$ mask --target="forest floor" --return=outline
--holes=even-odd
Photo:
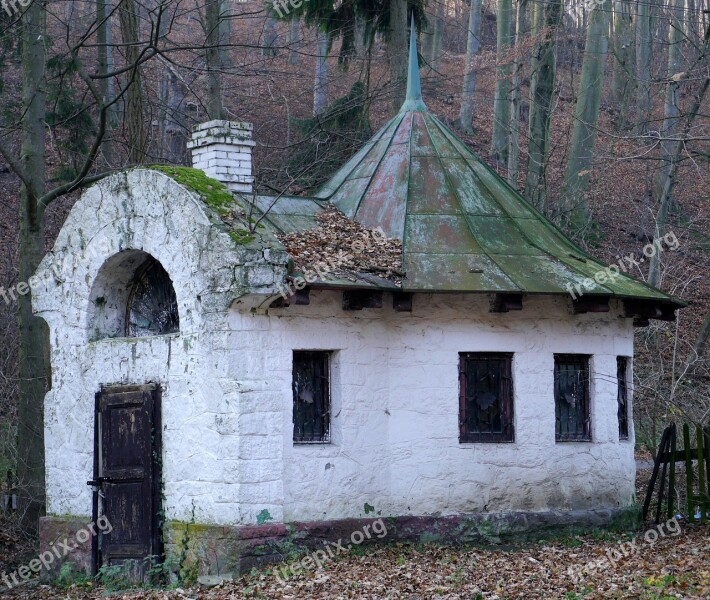
[[[249,599],[356,599],[464,600],[517,598],[524,599],[574,599],[621,598],[650,600],[683,599],[710,599],[710,525],[689,525],[681,519],[657,525],[648,524],[636,531],[599,531],[584,535],[572,535],[533,543],[509,545],[444,547],[434,544],[392,544],[375,547],[357,547],[323,563],[321,567],[284,577],[282,564],[270,569],[255,570],[232,581],[226,581],[217,586],[163,589],[123,589],[120,580],[105,586],[87,578],[70,585],[41,585],[35,580],[9,591],[0,578],[0,598],[54,600],[64,599],[93,600],[105,597],[129,600],[147,599],[162,600],[202,599],[206,600]],[[650,474],[645,468],[637,473],[637,497],[642,499]],[[10,567],[0,556],[0,568]]]
[[[99,586],[90,580],[70,586],[25,585],[8,593],[7,598],[69,599],[95,599],[107,596],[124,599],[237,599],[266,598],[303,599],[340,598],[377,599],[426,599],[561,598],[710,599],[710,526],[664,527],[654,544],[648,531],[659,531],[655,525],[644,531],[619,533],[601,532],[594,535],[576,536],[528,545],[500,548],[420,546],[396,544],[349,553],[313,570],[282,580],[271,570],[256,571],[212,588],[117,590]]]

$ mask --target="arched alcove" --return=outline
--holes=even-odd
[[[125,250],[111,257],[101,266],[91,289],[88,313],[89,334],[92,341],[112,337],[143,337],[169,334],[179,332],[179,318],[177,300],[172,280],[159,261],[148,253],[138,250]]]

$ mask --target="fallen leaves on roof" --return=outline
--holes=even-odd
[[[402,277],[402,241],[394,238],[388,238],[381,228],[369,229],[349,218],[332,205],[327,205],[324,211],[316,216],[318,226],[307,231],[277,236],[294,260],[294,270],[306,274],[315,273],[322,280],[331,277],[343,278],[357,281],[360,274],[370,274],[400,284]]]

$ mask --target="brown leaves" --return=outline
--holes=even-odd
[[[334,276],[357,280],[357,274],[368,273],[400,283],[402,275],[402,245],[400,240],[387,237],[381,229],[369,229],[348,218],[332,205],[327,205],[324,211],[316,216],[319,225],[309,231],[277,236],[293,258],[296,270],[306,273],[321,270],[319,266],[328,265],[328,272]]]
[[[708,599],[710,592],[710,527],[688,527],[679,537],[668,536],[618,561],[615,567],[592,572],[576,584],[568,574],[568,568],[582,565],[604,556],[629,538],[629,534],[605,532],[507,548],[440,547],[432,544],[421,546],[399,544],[361,549],[358,553],[350,552],[317,568],[279,582],[271,570],[257,571],[213,588],[163,591],[149,590],[118,593],[112,597],[128,600],[155,599],[245,600],[255,598],[306,600],[327,599],[422,599],[459,600],[511,598],[524,599],[582,598],[587,599],[621,598],[625,599],[660,598]],[[10,597],[47,599],[72,598],[88,600],[100,598],[103,591],[83,586],[62,590],[43,586],[16,592]]]

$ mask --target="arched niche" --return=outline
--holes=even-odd
[[[116,254],[104,262],[99,271],[91,289],[88,313],[89,333],[91,341],[107,338],[124,337],[144,337],[171,334],[179,331],[179,317],[177,300],[172,280],[160,262],[148,253],[138,250],[127,250]]]

